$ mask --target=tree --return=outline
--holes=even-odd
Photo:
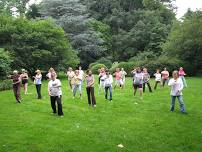
[[[62,28],[58,26],[50,19],[46,20],[34,20],[30,21],[26,19],[22,18],[18,18],[14,19],[11,16],[10,18],[6,17],[0,17],[2,19],[2,23],[0,27],[0,45],[10,52],[11,56],[13,60],[12,65],[11,65],[13,69],[17,69],[24,68],[28,70],[32,73],[38,68],[46,71],[49,67],[53,67],[57,69],[66,68],[67,65],[76,66],[79,62],[76,54],[71,47],[70,43],[66,39],[65,33]]]
[[[187,71],[190,75],[195,74],[202,72],[202,59],[201,61],[202,55],[202,11],[190,12],[189,10],[188,13],[184,16],[184,20],[181,22],[175,22],[174,26],[173,26],[170,34],[169,35],[168,39],[164,45],[163,44],[163,49],[165,53],[172,57],[176,57],[184,62],[184,66]]]
[[[81,63],[84,67],[88,67],[88,64],[93,62],[101,57],[105,54],[106,49],[104,46],[104,40],[100,37],[98,32],[89,26],[89,23],[94,19],[89,17],[86,6],[80,1],[78,0],[44,0],[41,4],[40,8],[42,16],[45,17],[50,17],[54,18],[59,25],[64,29],[67,34],[71,44],[73,48],[77,51],[81,61]]]
[[[8,52],[7,53],[4,49],[0,48],[0,79],[2,79],[6,78],[7,75],[10,71],[10,66],[12,61],[10,56]]]

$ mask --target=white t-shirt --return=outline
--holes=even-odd
[[[160,73],[156,73],[154,74],[155,78],[155,81],[161,81],[161,74]]]
[[[79,70],[79,74],[83,81],[84,75],[84,74],[83,70]]]
[[[74,71],[69,71],[67,72],[68,80],[71,80],[74,76],[75,75]]]
[[[52,97],[53,96],[61,96],[62,94],[61,85],[61,81],[58,79],[53,80],[55,81],[51,80],[49,81],[48,85],[48,89]]]
[[[181,79],[179,78],[176,80],[175,81],[172,77],[172,79],[170,79],[168,85],[171,86],[171,90],[170,95],[175,96],[177,96],[182,95],[183,85],[183,83]]]
[[[112,86],[113,80],[113,79],[112,75],[107,76],[106,74],[104,77],[105,79],[104,84],[105,82],[105,86]]]

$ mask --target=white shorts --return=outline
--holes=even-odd
[[[120,80],[116,80],[116,85],[123,85],[124,84],[121,78]]]

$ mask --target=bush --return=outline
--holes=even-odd
[[[94,74],[98,74],[98,69],[103,68],[107,69],[107,67],[103,64],[98,64],[94,65],[91,69],[92,73]]]
[[[89,66],[89,70],[90,69],[95,65],[100,63],[97,62],[93,62],[95,63],[91,63]]]
[[[113,65],[112,64],[111,60],[110,60],[106,58],[103,57],[101,58],[98,60],[97,59],[97,63],[103,64],[108,68],[109,68]]]
[[[8,90],[12,89],[12,81],[10,80],[1,80],[0,83],[0,91]]]

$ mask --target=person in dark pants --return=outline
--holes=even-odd
[[[87,85],[86,89],[88,98],[88,102],[89,106],[93,105],[91,106],[96,107],[96,101],[94,93],[94,75],[93,77],[92,72],[93,71],[89,70],[88,69],[86,79]]]
[[[62,97],[61,82],[59,79],[56,79],[56,73],[52,72],[54,73],[51,73],[51,79],[48,84],[48,92],[50,97],[51,105],[52,109],[54,114],[58,112],[58,115],[62,117],[63,117],[64,113],[63,115],[62,104]],[[56,102],[57,104],[57,111],[56,108]]]
[[[36,74],[37,72],[36,76],[32,77],[34,78],[34,83],[36,86],[37,93],[38,97],[38,99],[41,99],[42,98],[41,93],[41,86],[42,82],[40,81],[42,81],[42,77],[41,72],[40,70],[36,70]]]
[[[148,73],[147,68],[144,68],[143,71],[143,92],[145,92],[145,86],[147,85],[149,89],[149,92],[152,92],[151,86],[149,82],[150,78],[150,74]]]
[[[109,71],[106,71],[105,82],[104,81],[105,85],[105,98],[107,101],[108,97],[108,91],[109,89],[110,96],[109,101],[112,101],[112,88],[113,78]]]
[[[20,75],[19,75],[17,70],[15,70],[14,69],[13,74],[12,76],[8,76],[12,79],[13,83],[13,89],[14,95],[16,99],[17,104],[18,103],[21,103],[21,97],[20,93],[21,87],[21,80]]]

